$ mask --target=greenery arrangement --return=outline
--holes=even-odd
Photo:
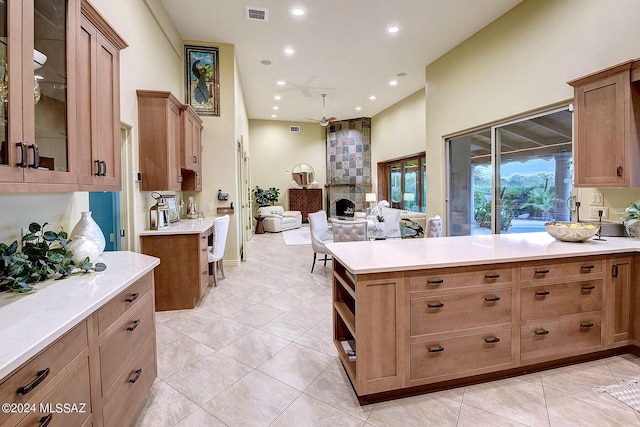
[[[276,204],[278,200],[280,191],[278,188],[272,187],[267,189],[263,189],[258,186],[256,186],[253,192],[256,202],[260,207],[267,206],[271,206]]]
[[[57,280],[66,278],[75,273],[85,273],[93,271],[104,271],[107,266],[103,263],[97,263],[93,265],[87,256],[79,266],[72,261],[72,253],[67,250],[68,234],[61,228],[60,232],[47,231],[43,230],[48,224],[31,223],[29,227],[29,233],[22,237],[23,248],[19,252],[17,240],[9,245],[0,242],[0,291],[12,291],[18,293],[25,293],[33,290],[32,284],[52,278]]]
[[[626,216],[624,220],[624,224],[627,232],[630,236],[637,237],[638,230],[638,224],[640,220],[640,202],[630,202],[625,209]]]

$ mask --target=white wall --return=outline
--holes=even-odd
[[[450,134],[572,99],[573,91],[567,81],[630,59],[640,57],[640,27],[637,22],[640,11],[640,2],[633,0],[604,1],[600,0],[525,0],[521,4],[439,59],[426,67],[426,130],[428,193],[436,197],[426,205],[429,212],[444,212],[445,184],[445,155],[443,138]],[[625,198],[637,199],[640,194],[637,190],[626,190]],[[607,201],[610,190],[603,190]]]
[[[315,179],[323,190],[326,183],[326,152],[325,129],[317,124],[279,121],[249,120],[251,139],[251,177],[253,189],[257,185],[263,188],[275,187],[281,190],[279,203],[286,208],[288,207],[288,189],[292,180],[291,172],[297,164],[306,163],[314,168]],[[291,133],[289,129],[291,125],[300,126],[300,133]]]

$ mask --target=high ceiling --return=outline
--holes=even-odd
[[[320,120],[323,115],[322,94],[326,94],[326,115],[344,119],[373,116],[424,87],[424,67],[518,4],[520,0],[257,0],[247,3],[236,0],[161,0],[183,39],[232,44],[236,47],[241,82],[250,119],[304,121],[308,118]],[[247,19],[247,6],[268,10],[268,21],[257,21]],[[294,17],[291,10],[295,7],[303,8],[306,14]],[[396,25],[400,30],[395,34],[389,34],[387,28]],[[293,54],[284,53],[287,47],[295,50]],[[397,85],[389,85],[394,79]],[[285,81],[280,87],[277,81]]]

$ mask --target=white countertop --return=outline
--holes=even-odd
[[[107,264],[107,269],[103,272],[80,274],[61,280],[50,280],[34,285],[36,290],[26,294],[0,293],[0,361],[0,380],[72,328],[123,290],[157,266],[160,262],[157,258],[133,252],[104,252],[97,261]]]
[[[139,236],[167,235],[182,234],[199,234],[205,232],[214,225],[215,217],[207,217],[200,219],[184,219],[174,223],[168,228],[160,230],[146,230],[139,233]]]
[[[613,237],[606,237],[606,241],[590,240],[580,243],[561,242],[544,232],[528,233],[408,239],[394,239],[378,241],[338,243],[328,243],[327,247],[336,259],[340,260],[352,273],[357,274],[431,268],[485,264],[580,256],[640,252],[640,239]]]

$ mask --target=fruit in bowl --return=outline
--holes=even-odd
[[[594,236],[599,231],[599,226],[594,224],[588,223],[558,222],[549,222],[545,224],[546,231],[552,236],[559,240],[567,242],[583,242]]]

